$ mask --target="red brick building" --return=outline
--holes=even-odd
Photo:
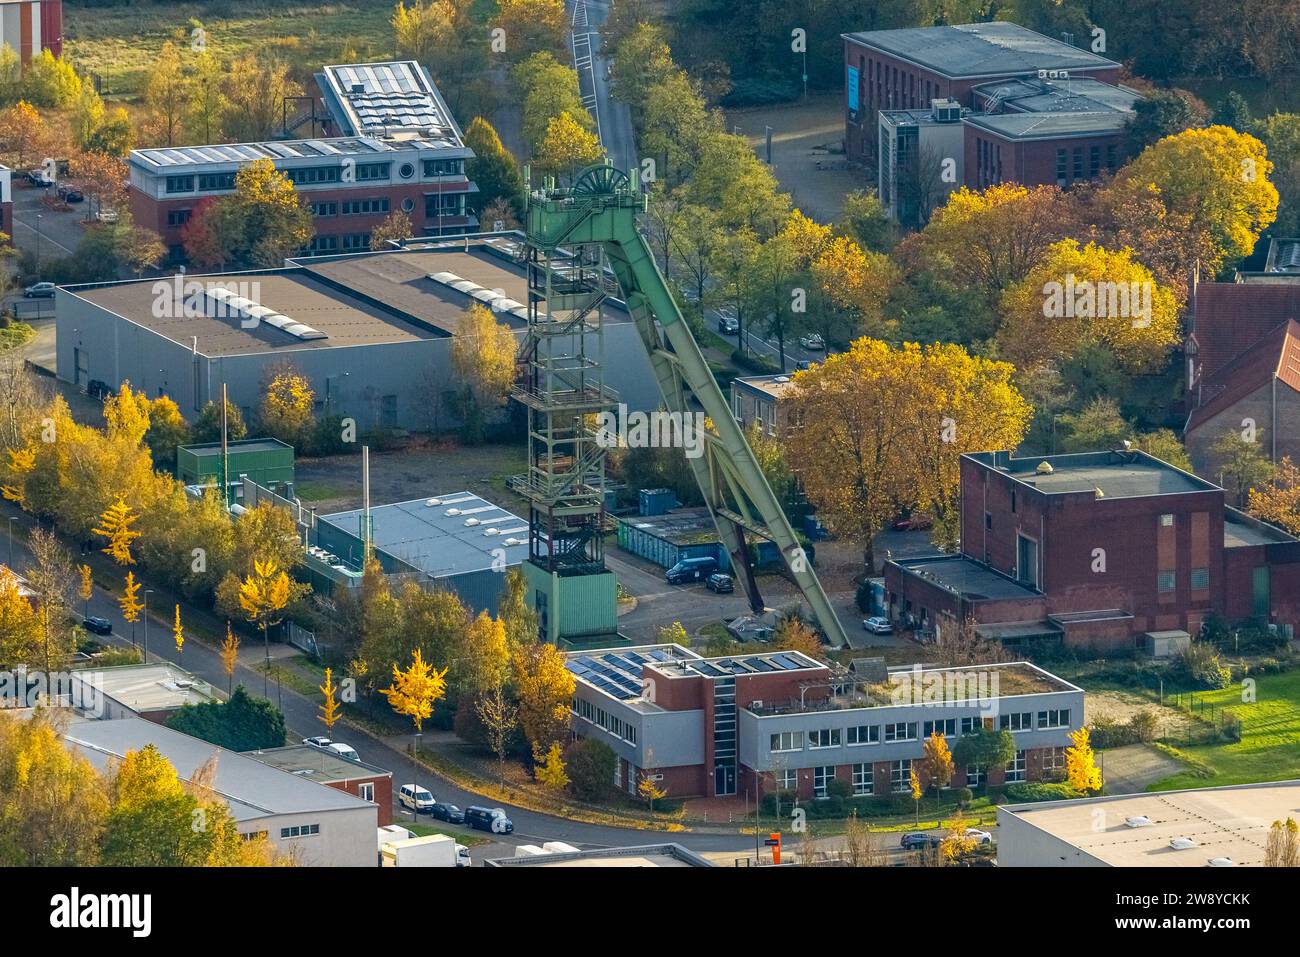
[[[265,764],[349,794],[377,805],[377,825],[381,827],[392,823],[393,796],[392,772],[358,761],[350,761],[323,749],[301,744],[256,751],[244,752],[246,756]]]
[[[916,627],[923,634],[939,634],[971,618],[982,635],[1009,643],[1058,640],[1071,647],[1107,652],[1148,646],[1150,633],[1180,631],[1194,637],[1211,611],[1232,622],[1249,619],[1277,625],[1287,633],[1300,619],[1300,541],[1226,506],[1223,489],[1137,451],[1119,451],[1018,459],[1001,451],[964,455],[961,461],[961,555],[887,562],[885,576],[891,617]]]
[[[873,170],[876,165],[878,116],[881,110],[929,109],[934,99],[953,99],[963,108],[980,109],[983,105],[975,101],[975,89],[992,81],[1038,75],[1039,71],[1062,72],[1111,84],[1118,81],[1120,64],[1009,22],[983,23],[843,34],[846,72],[846,153],[850,161],[863,163]]]
[[[183,259],[182,230],[205,202],[234,192],[236,172],[255,159],[268,159],[295,184],[303,203],[311,205],[317,235],[304,253],[333,254],[369,250],[372,230],[394,212],[406,213],[417,237],[471,232],[478,224],[470,201],[477,188],[465,175],[465,163],[474,153],[463,144],[460,130],[426,71],[412,60],[399,62],[327,67],[321,79],[324,103],[337,113],[332,123],[350,133],[328,138],[133,150],[129,159],[129,204],[136,223],[158,231],[176,261]]]
[[[1260,443],[1262,453],[1275,463],[1285,456],[1300,462],[1300,275],[1269,271],[1238,283],[1198,283],[1192,292],[1186,348],[1189,410],[1183,437],[1197,472],[1212,475],[1216,465],[1210,448],[1229,431]],[[1269,258],[1273,259],[1290,248],[1291,244],[1273,242]],[[1300,256],[1300,242],[1294,242],[1298,260]]]

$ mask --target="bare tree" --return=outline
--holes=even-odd
[[[916,225],[921,228],[929,222],[931,215],[946,191],[943,175],[943,158],[933,146],[926,145],[897,170],[897,192],[902,205],[911,205],[915,211]]]
[[[70,612],[77,576],[71,554],[52,531],[37,527],[29,536],[28,544],[33,560],[26,572],[27,583],[34,593],[39,603],[38,617],[41,629],[46,671],[50,671],[56,662],[60,662],[75,650]]]
[[[844,863],[852,867],[876,867],[887,866],[888,855],[878,835],[873,832],[869,824],[860,821],[855,810],[848,820],[845,835],[845,844]]]
[[[945,667],[996,663],[1012,660],[1001,643],[985,639],[977,633],[975,620],[968,616],[958,628],[948,627],[939,629],[939,635],[933,646],[935,653],[934,665]]]
[[[1288,817],[1285,822],[1274,820],[1268,835],[1265,854],[1265,867],[1300,867],[1300,841],[1298,841],[1298,827],[1295,820]]]
[[[510,736],[518,726],[518,708],[505,696],[502,682],[497,681],[492,689],[481,697],[476,706],[477,712],[486,734],[489,745],[498,758],[499,783],[504,789],[504,767],[506,747]]]

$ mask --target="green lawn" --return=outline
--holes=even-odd
[[[1300,671],[1258,677],[1253,702],[1242,702],[1243,686],[1235,685],[1222,691],[1197,693],[1209,705],[1218,705],[1242,721],[1242,740],[1236,743],[1183,747],[1179,748],[1215,771],[1214,776],[1208,778],[1189,772],[1178,774],[1155,783],[1149,790],[1168,790],[1300,778]]]
[[[492,839],[484,836],[478,832],[467,831],[439,822],[434,824],[418,823],[411,823],[408,813],[401,815],[393,822],[410,830],[418,837],[428,836],[434,834],[442,834],[450,837],[457,842],[467,847],[471,847],[491,843]]]

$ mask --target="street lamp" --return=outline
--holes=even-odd
[[[8,521],[9,545],[9,554],[8,563],[11,570],[13,569],[14,559],[13,523],[19,520],[19,516],[9,516]]]
[[[35,258],[37,275],[39,278],[40,272],[40,258],[41,236],[41,228],[42,214],[36,213],[36,253]]]
[[[148,648],[147,640],[148,636],[148,599],[153,590],[145,588],[143,603],[143,663],[147,664]]]

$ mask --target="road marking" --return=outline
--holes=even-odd
[[[49,243],[70,254],[74,251],[55,240],[46,233],[43,232],[39,234],[41,244]],[[15,227],[19,225],[23,226],[33,233],[37,232],[35,228],[14,216],[14,221]]]

